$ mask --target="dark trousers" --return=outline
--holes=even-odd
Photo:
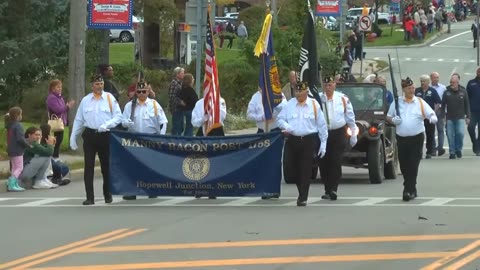
[[[99,133],[94,130],[86,128],[82,135],[83,140],[84,158],[84,181],[86,193],[87,200],[94,200],[94,190],[93,183],[94,177],[95,159],[97,152],[100,160],[101,171],[103,178],[103,193],[106,198],[111,196],[109,188],[109,142],[110,132],[105,132]]]
[[[206,136],[225,136],[223,128],[223,126],[211,130],[209,134]],[[201,126],[197,131],[196,136],[204,136],[203,132],[203,128]]]
[[[57,131],[59,132],[54,132],[54,135],[56,139],[56,143],[54,147],[54,151],[52,157],[54,158],[58,158],[59,156],[60,149],[63,139],[64,135],[64,131]]]
[[[294,179],[299,193],[298,201],[307,201],[308,197],[312,167],[312,158],[315,152],[313,151],[318,151],[318,142],[319,140],[317,132],[303,137],[295,136],[289,136],[286,141],[285,146],[288,156],[289,168],[291,168],[291,178]]]
[[[476,129],[480,130],[480,116],[480,112],[471,112],[471,117],[470,122],[468,126],[468,131],[470,138],[472,142],[472,147],[475,153],[476,153],[480,152],[480,131],[478,133]]]
[[[418,172],[419,164],[422,157],[422,150],[424,138],[424,134],[420,132],[420,134],[413,136],[406,137],[396,136],[397,140],[398,150],[398,156],[400,165],[400,169],[404,179],[404,192],[409,192],[411,193],[416,192],[416,183]]]
[[[264,133],[264,130],[259,128],[257,130],[257,134]],[[271,130],[270,131],[270,132],[281,131],[280,128],[275,128]]]
[[[429,122],[429,120],[424,120],[425,131],[426,139],[426,153],[431,155],[432,154],[434,153],[434,149],[435,131],[436,125]]]
[[[324,183],[325,193],[328,194],[333,191],[337,192],[338,188],[338,184],[340,179],[342,175],[342,169],[341,164],[346,144],[346,132],[345,127],[333,130],[329,130],[327,142],[326,153],[324,157],[319,161],[319,166],[322,179],[324,179]]]

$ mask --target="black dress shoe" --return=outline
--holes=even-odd
[[[411,194],[407,193],[409,192],[404,192],[402,198],[402,200],[407,202],[410,201],[411,197]]]
[[[86,200],[81,204],[86,206],[89,205],[94,205],[94,203],[95,205],[94,200],[90,200],[88,199]]]
[[[278,199],[279,197],[279,195],[272,195],[268,196],[262,196],[261,198],[262,200],[273,199]]]
[[[427,159],[431,159],[432,157],[432,155],[428,154],[427,153],[425,158]]]
[[[330,199],[334,201],[337,200],[337,195],[336,191],[332,191],[331,193],[330,191]]]
[[[454,154],[450,154],[449,157],[449,159],[456,159],[456,155]]]
[[[197,199],[200,199],[202,197],[199,195],[195,195],[196,200]]]
[[[70,182],[71,184],[71,180],[69,179],[63,179],[59,184],[60,186],[64,186],[69,184]]]
[[[122,197],[124,201],[125,200],[136,200],[136,196],[134,195],[126,195]]]
[[[457,151],[456,154],[457,158],[462,158],[462,152],[461,151]]]
[[[210,196],[207,198],[212,199],[217,199],[216,196]]]
[[[157,196],[152,195],[150,196],[147,197],[151,199],[157,198]]]
[[[113,202],[112,196],[110,194],[109,196],[105,196],[104,201],[105,199],[105,203],[109,204]]]
[[[297,199],[297,206],[301,207],[305,207],[307,204],[307,202],[305,201],[298,201]]]
[[[330,194],[326,193],[320,197],[322,198],[320,199],[329,200],[331,199]]]
[[[440,156],[444,155],[446,151],[444,150],[446,149],[439,149],[438,152],[438,156]]]

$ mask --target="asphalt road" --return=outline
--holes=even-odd
[[[400,73],[403,79],[408,76],[419,86],[420,82],[419,77],[423,74],[429,74],[434,71],[440,72],[440,82],[446,85],[449,85],[449,78],[452,73],[457,72],[461,75],[461,84],[466,86],[467,82],[475,76],[477,65],[477,50],[473,48],[473,37],[470,28],[472,21],[470,21],[456,23],[451,25],[451,34],[445,33],[433,41],[427,46],[420,47],[384,48],[366,48],[367,58],[388,61],[388,54],[390,54],[392,61],[392,66],[398,87],[400,89]],[[386,75],[388,87],[391,87],[390,76],[389,70],[381,75]]]
[[[258,198],[221,198],[214,200],[187,198],[166,198],[152,199],[140,198],[136,201],[123,201],[117,196],[111,206],[102,203],[100,180],[96,182],[97,204],[92,207],[81,206],[84,192],[82,181],[74,181],[71,185],[53,190],[36,190],[16,194],[8,193],[0,194],[0,228],[1,236],[0,269],[230,269],[268,270],[293,269],[409,269],[480,269],[480,221],[478,214],[480,209],[479,157],[474,157],[466,134],[463,159],[450,160],[445,156],[422,161],[418,181],[419,198],[407,203],[401,201],[402,181],[401,175],[395,180],[388,180],[379,185],[370,185],[366,170],[344,168],[344,179],[339,188],[339,200],[334,202],[319,200],[323,192],[322,184],[313,184],[310,193],[309,206],[302,208],[295,207],[297,192],[295,186],[283,184],[281,200],[262,201]],[[473,49],[464,48],[471,38],[470,34],[464,34],[434,46],[398,49],[402,73],[416,78],[421,74],[438,70],[445,79],[453,69],[463,73],[462,82],[474,72],[475,63],[469,63]],[[454,24],[451,36],[469,29],[469,24]],[[371,50],[371,54],[377,53],[380,58],[387,49]],[[422,58],[437,59],[441,57],[444,61],[423,61]],[[446,63],[446,59],[460,59],[456,61]]]

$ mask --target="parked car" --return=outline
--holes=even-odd
[[[228,18],[237,19],[238,19],[239,13],[237,12],[229,12],[231,13],[226,13],[224,17]]]
[[[135,41],[134,40],[135,34],[135,30],[138,29],[139,25],[141,21],[138,17],[134,16],[132,16],[133,29],[110,29],[110,41],[129,42]]]

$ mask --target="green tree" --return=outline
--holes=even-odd
[[[21,103],[24,91],[32,87],[38,82],[63,71],[67,70],[68,57],[68,22],[69,6],[67,0],[3,0],[0,5],[0,108],[6,108]]]

